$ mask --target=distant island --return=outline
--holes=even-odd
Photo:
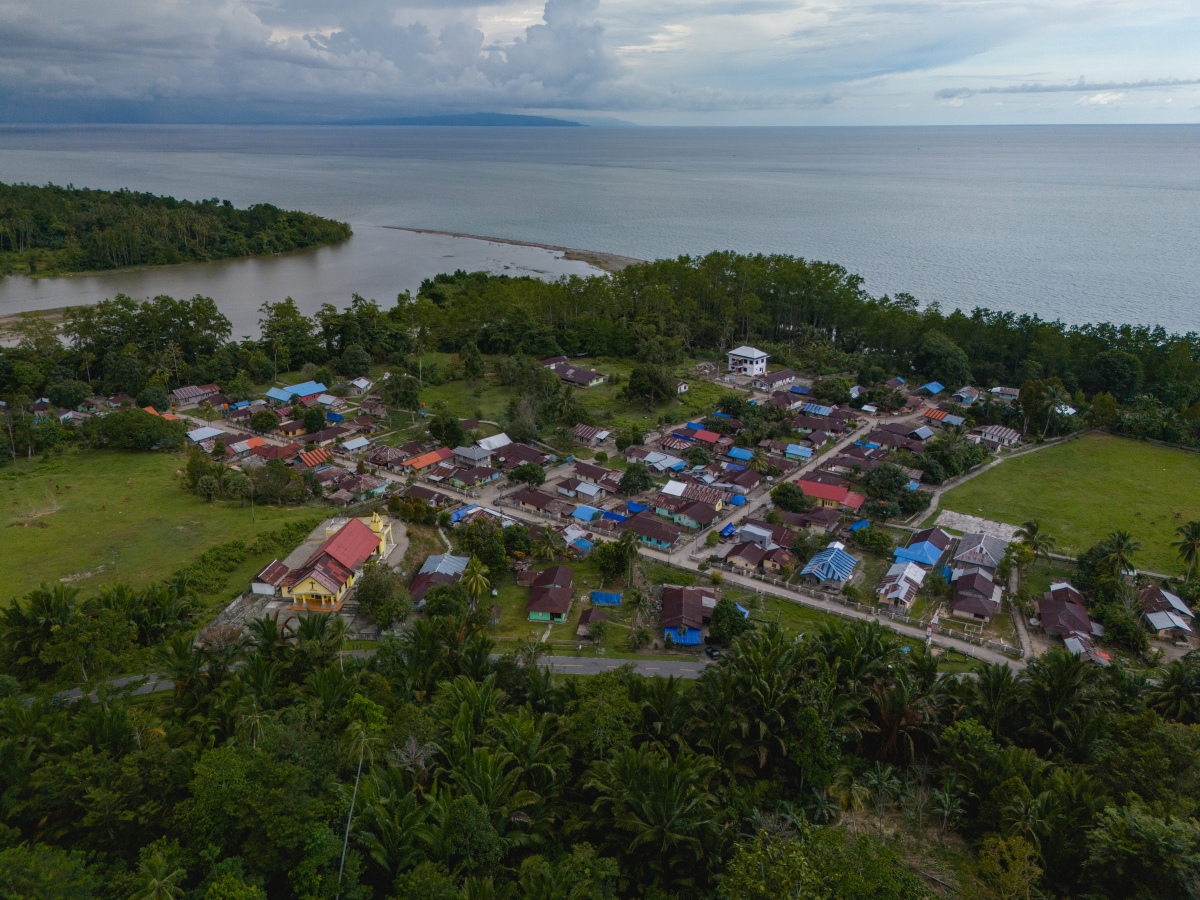
[[[351,125],[384,126],[475,126],[558,127],[587,127],[579,122],[545,116],[502,114],[498,113],[476,112],[476,113],[364,119],[345,123]]]
[[[108,191],[83,188],[0,183],[0,275],[15,274],[42,276],[147,265],[159,265],[265,255],[342,242],[353,234],[349,225],[307,213],[283,210],[269,204],[257,204],[241,210],[220,199],[189,201],[126,190]]]

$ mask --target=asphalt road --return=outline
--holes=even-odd
[[[692,679],[697,678],[707,661],[645,660],[636,660],[613,658],[551,656],[542,658],[541,663],[549,667],[553,674],[571,674],[588,675],[601,674],[633,662],[635,673],[649,677],[658,676],[664,677],[671,676]]]

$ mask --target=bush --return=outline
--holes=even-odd
[[[798,513],[809,510],[814,506],[814,502],[803,493],[802,489],[792,482],[783,482],[771,490],[771,498],[773,503],[781,509],[786,511]]]
[[[717,604],[713,611],[710,623],[710,636],[717,642],[724,646],[729,646],[736,637],[753,629],[753,625],[737,608],[736,604],[728,598],[722,598]]]

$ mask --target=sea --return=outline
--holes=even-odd
[[[259,306],[290,296],[309,313],[326,301],[343,306],[355,292],[388,306],[427,277],[461,268],[550,278],[600,272],[555,250],[398,230],[408,228],[459,233],[652,259],[720,250],[788,254],[840,263],[876,295],[905,292],[945,310],[985,307],[1077,324],[1096,322],[1160,325],[1173,332],[1200,331],[1200,126],[882,128],[644,128],[193,126],[0,126],[0,181],[133,189],[191,199],[219,197],[240,206],[264,201],[349,222],[356,234],[341,246],[268,258],[36,280],[19,276],[0,279],[0,314],[94,302],[121,292],[138,297],[211,295],[234,323],[234,337],[256,333]]]

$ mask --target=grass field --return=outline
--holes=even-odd
[[[233,501],[208,502],[182,491],[176,473],[185,463],[181,455],[86,451],[72,451],[46,461],[21,462],[0,472],[0,602],[6,603],[44,582],[52,583],[67,577],[86,594],[118,579],[137,587],[160,580],[213,546],[234,539],[249,539],[297,519],[312,519],[317,511],[307,507],[257,507],[253,524],[250,510]],[[244,581],[254,574],[258,560],[246,560]]]
[[[1183,574],[1183,566],[1172,543],[1177,525],[1200,517],[1200,455],[1101,434],[1092,434],[1004,462],[942,496],[940,507],[1013,525],[1036,519],[1044,531],[1058,538],[1058,552],[1076,554],[1104,539],[1110,531],[1128,530],[1143,548],[1132,559],[1139,568],[1171,574]]]

